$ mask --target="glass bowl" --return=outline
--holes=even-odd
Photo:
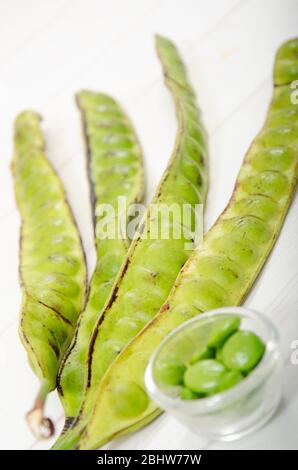
[[[200,435],[213,439],[225,441],[237,439],[257,429],[270,419],[277,408],[281,397],[281,362],[279,342],[279,338],[276,328],[270,319],[259,313],[242,307],[228,307],[210,311],[199,315],[181,325],[165,338],[153,355],[146,370],[145,377],[146,388],[150,396],[160,408],[170,413],[192,431]],[[198,346],[205,346],[215,322],[226,317],[238,317],[241,321],[240,328],[250,330],[257,334],[263,341],[266,347],[264,354],[260,362],[243,381],[226,391],[204,398],[200,398],[193,400],[183,400],[179,397],[181,386],[167,386],[159,382],[157,376],[154,372],[160,361],[169,360],[178,360],[187,364]]]

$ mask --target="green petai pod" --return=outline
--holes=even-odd
[[[16,198],[22,221],[20,241],[20,275],[22,291],[22,302],[19,329],[21,339],[28,354],[30,365],[42,383],[33,408],[27,415],[27,419],[35,435],[39,438],[47,437],[54,432],[53,423],[42,415],[47,394],[55,388],[57,371],[62,357],[71,340],[78,316],[85,302],[86,292],[86,268],[83,250],[77,227],[66,199],[62,183],[44,154],[44,139],[40,129],[40,116],[32,111],[24,111],[15,120],[14,151],[12,169],[14,178]]]
[[[84,365],[87,359],[88,345],[93,327],[106,300],[111,290],[117,274],[127,253],[129,237],[120,231],[119,236],[112,231],[107,237],[99,228],[99,224],[109,215],[113,224],[112,229],[117,227],[123,217],[128,218],[129,210],[133,204],[140,201],[143,195],[143,179],[142,152],[130,120],[115,100],[104,94],[88,91],[82,91],[77,94],[77,102],[81,112],[83,128],[86,143],[87,167],[90,183],[91,198],[94,217],[95,239],[97,258],[95,269],[91,279],[87,303],[79,318],[72,342],[65,354],[60,367],[57,379],[57,388],[66,416],[65,429],[69,426],[80,410],[83,396],[85,379],[84,372]]]
[[[173,95],[175,101],[178,120],[178,127],[174,149],[168,166],[162,178],[152,202],[145,214],[139,229],[133,240],[112,292],[94,328],[88,351],[88,378],[84,402],[78,418],[67,432],[59,438],[53,449],[71,449],[78,440],[81,432],[88,421],[93,408],[98,386],[106,370],[121,351],[154,316],[166,299],[178,273],[190,255],[189,241],[195,230],[197,204],[204,203],[207,190],[207,173],[206,162],[207,154],[205,133],[196,104],[195,94],[188,81],[186,71],[175,46],[167,38],[157,37],[157,51],[163,67],[165,81]],[[172,210],[180,216],[184,208],[190,208],[190,216],[179,220],[168,215]],[[167,233],[161,231],[165,229],[169,229]],[[178,237],[176,229],[179,229]]]
[[[116,359],[103,378],[97,391],[96,402],[91,418],[80,440],[78,449],[94,449],[114,438],[139,428],[154,418],[159,412],[158,408],[149,398],[144,387],[144,373],[150,357],[154,351],[167,334],[184,321],[207,310],[224,306],[241,304],[266,260],[276,240],[293,196],[297,181],[298,171],[298,109],[291,97],[291,80],[298,79],[297,63],[298,59],[298,38],[284,44],[278,52],[275,65],[273,96],[264,126],[251,145],[242,165],[230,202],[207,234],[203,243],[192,255],[181,271],[167,300],[156,317],[152,320]]]

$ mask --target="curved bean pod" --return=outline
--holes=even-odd
[[[71,340],[77,318],[85,302],[86,290],[86,266],[80,238],[60,180],[44,154],[44,140],[39,126],[40,118],[38,114],[32,111],[27,111],[20,114],[15,121],[14,152],[12,167],[14,177],[16,198],[22,220],[20,243],[20,277],[23,294],[19,330],[21,339],[28,354],[29,361],[35,373],[41,381],[41,387],[32,410],[26,417],[36,437],[47,437],[53,433],[53,426],[50,420],[42,415],[47,394],[56,387],[56,376],[60,361]]]
[[[206,236],[204,242],[193,254],[180,273],[168,299],[158,314],[140,333],[117,358],[105,375],[97,391],[96,404],[91,418],[79,444],[79,449],[95,449],[113,438],[137,429],[154,418],[158,413],[158,408],[149,398],[144,388],[144,374],[149,358],[165,336],[182,322],[209,309],[240,304],[256,278],[271,250],[280,230],[296,187],[298,172],[298,109],[291,99],[292,90],[290,83],[293,78],[298,79],[298,38],[284,44],[278,52],[275,65],[274,81],[275,87],[265,125],[250,147],[241,168],[230,202]]]
[[[143,170],[142,166],[141,149],[130,121],[118,104],[109,96],[89,91],[81,91],[77,96],[77,102],[81,112],[86,145],[87,163],[94,217],[94,228],[100,222],[102,214],[98,211],[98,204],[108,204],[109,208],[115,211],[115,223],[121,220],[121,208],[118,208],[118,197],[124,198],[127,209],[135,202],[139,202],[143,195]],[[57,387],[66,415],[66,429],[71,421],[79,412],[83,396],[85,376],[84,371],[84,365],[87,359],[88,345],[93,327],[114,283],[117,274],[126,255],[128,247],[128,237],[103,238],[95,229],[95,241],[97,257],[96,266],[91,281],[87,303],[78,321],[73,340],[62,361],[57,380]],[[127,212],[124,207],[122,211]]]
[[[88,379],[85,399],[78,420],[68,432],[55,444],[54,449],[64,449],[71,448],[77,440],[91,413],[98,385],[105,372],[115,358],[127,344],[152,318],[166,299],[178,273],[190,254],[185,245],[188,238],[184,231],[179,238],[174,239],[174,224],[169,224],[169,237],[155,236],[162,223],[166,224],[166,218],[156,216],[153,208],[171,207],[174,202],[180,211],[185,203],[194,209],[195,205],[205,201],[207,187],[206,152],[205,135],[196,105],[195,94],[188,81],[184,66],[174,45],[167,38],[157,37],[157,50],[163,66],[165,80],[174,97],[178,119],[178,128],[175,145],[169,164],[162,178],[152,202],[133,241],[112,292],[95,326],[89,347],[88,370]],[[188,232],[194,230],[194,216],[184,224]]]

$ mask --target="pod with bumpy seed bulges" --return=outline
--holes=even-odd
[[[144,373],[151,355],[168,333],[186,320],[207,310],[224,306],[240,304],[248,292],[269,255],[279,233],[291,202],[296,187],[298,172],[298,109],[292,99],[291,81],[298,78],[298,38],[283,44],[277,53],[274,72],[274,90],[272,99],[264,126],[251,145],[242,165],[230,202],[207,234],[203,243],[193,254],[181,271],[167,301],[156,316],[116,359],[103,378],[98,389],[93,413],[79,443],[79,449],[95,449],[114,438],[131,432],[145,425],[157,416],[160,411],[146,393],[144,383]]]
[[[85,380],[85,365],[87,358],[88,346],[94,325],[100,313],[111,290],[117,274],[126,255],[129,243],[129,234],[123,233],[116,233],[123,217],[127,222],[133,204],[140,202],[143,195],[144,180],[141,148],[131,123],[127,116],[115,100],[107,95],[84,90],[77,94],[77,101],[81,114],[86,147],[87,161],[87,170],[89,177],[92,207],[94,219],[95,237],[97,260],[94,272],[90,282],[88,298],[85,308],[81,314],[75,330],[74,337],[62,360],[57,379],[57,388],[66,416],[64,431],[77,415],[80,409],[83,396]],[[109,236],[98,229],[98,224],[102,224],[103,217],[108,217],[110,213],[114,224],[114,229]]]
[[[98,386],[105,372],[119,353],[154,316],[166,299],[179,271],[193,250],[188,249],[189,233],[193,233],[195,228],[195,206],[200,203],[204,203],[207,191],[206,142],[205,133],[196,104],[195,94],[188,80],[185,68],[173,43],[164,37],[156,37],[157,51],[163,67],[165,81],[175,100],[178,124],[175,146],[168,166],[162,178],[152,202],[147,211],[129,250],[127,258],[120,271],[117,281],[107,302],[95,326],[89,347],[88,378],[84,402],[78,418],[67,432],[59,438],[53,449],[70,449],[77,443],[82,429],[86,426],[93,408]],[[181,212],[185,204],[192,210],[192,216],[180,221],[172,222],[167,220],[167,213],[156,216],[156,209],[170,208],[174,205]],[[163,237],[158,229],[169,225],[168,237]],[[179,237],[175,237],[175,229],[177,225],[180,230]]]
[[[55,389],[57,371],[62,357],[71,340],[78,315],[84,305],[86,296],[86,266],[80,237],[65,195],[61,182],[44,153],[44,139],[40,129],[40,116],[34,111],[24,111],[15,120],[14,151],[12,166],[17,204],[20,212],[22,221],[20,243],[20,275],[22,291],[22,303],[20,317],[19,332],[33,370],[41,382],[41,386],[32,410],[27,415],[27,420],[36,437],[43,438],[53,435],[54,427],[50,419],[44,417],[45,400],[49,392]]]

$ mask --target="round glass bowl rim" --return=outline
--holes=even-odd
[[[184,322],[165,337],[151,357],[145,372],[145,384],[148,392],[151,397],[158,402],[164,404],[170,408],[184,407],[186,412],[187,409],[205,414],[212,410],[220,408],[240,399],[255,388],[266,379],[274,367],[280,357],[279,340],[279,336],[276,328],[272,321],[264,315],[254,310],[242,307],[223,307],[225,308],[214,309],[198,315]],[[175,335],[179,334],[190,325],[197,322],[201,322],[214,316],[228,315],[226,314],[237,315],[243,318],[247,318],[261,322],[268,332],[265,354],[255,369],[243,381],[226,391],[213,395],[209,397],[192,400],[182,400],[179,396],[172,397],[162,391],[153,378],[153,365],[161,350]]]

